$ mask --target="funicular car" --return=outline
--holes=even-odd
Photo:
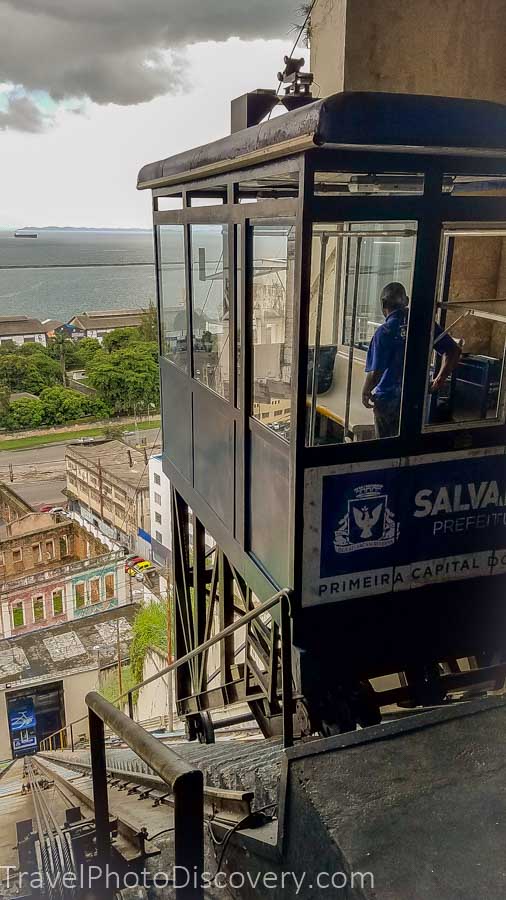
[[[506,605],[505,349],[506,327],[506,107],[493,103],[435,97],[345,92],[236,132],[213,143],[143,167],[137,186],[152,191],[157,262],[164,434],[163,469],[171,481],[179,656],[203,641],[206,595],[187,575],[191,564],[197,580],[207,533],[222,554],[219,581],[223,604],[232,580],[261,601],[285,586],[291,590],[297,697],[302,731],[326,733],[378,721],[383,707],[394,702],[416,705],[442,702],[452,691],[504,684]],[[363,403],[368,346],[386,322],[379,297],[392,282],[404,287],[403,353],[395,381],[398,411],[388,437],[379,434],[375,394]],[[189,671],[178,677],[179,710],[188,716],[213,707],[213,693]],[[437,342],[447,337],[458,350],[446,379],[437,379],[445,360]],[[193,524],[193,556],[188,552],[189,516]],[[269,711],[263,706],[262,727],[269,734]],[[228,606],[219,620],[223,626],[233,614]],[[185,630],[184,616],[193,617],[193,627]]]

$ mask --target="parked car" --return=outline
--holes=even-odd
[[[126,559],[125,570],[130,577],[138,576],[150,572],[155,571],[154,567],[152,563],[140,557],[133,556]]]
[[[125,565],[125,572],[129,573],[129,569],[130,569],[136,564],[144,561],[143,558],[137,555],[131,555],[126,558]]]
[[[149,569],[154,569],[152,563],[146,560],[142,560],[141,562],[138,562],[134,564],[134,568],[138,571],[145,571]]]

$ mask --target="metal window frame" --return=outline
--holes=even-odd
[[[487,223],[483,221],[475,222],[474,227],[469,223],[460,223],[452,222],[450,228],[445,227],[447,223],[442,222],[440,260],[433,309],[433,329],[437,318],[438,311],[441,307],[453,260],[453,253],[450,254],[450,239],[461,237],[502,237],[506,245],[506,220],[501,223]],[[426,369],[426,386],[424,406],[424,417],[422,428],[424,434],[453,431],[467,431],[471,428],[479,429],[506,425],[506,342],[505,344],[501,368],[501,375],[497,408],[497,414],[489,419],[476,419],[467,421],[437,424],[428,422],[430,368],[432,353],[431,346],[429,350]],[[501,302],[497,299],[491,298],[489,302]],[[464,311],[467,306],[463,301],[461,306]],[[469,301],[470,307],[474,301]]]
[[[289,469],[290,570],[295,588],[300,587],[300,565],[294,561],[294,547],[300,546],[304,473],[307,468],[449,451],[466,447],[480,449],[506,442],[506,427],[501,425],[426,433],[422,430],[427,358],[433,323],[433,299],[437,282],[442,223],[502,223],[506,220],[504,197],[460,197],[442,193],[444,173],[506,175],[506,159],[476,153],[471,155],[394,152],[388,150],[316,148],[301,148],[282,159],[191,181],[182,177],[178,184],[153,190],[153,224],[178,224],[228,222],[231,253],[229,262],[233,275],[234,309],[241,331],[240,363],[242,380],[234,387],[234,403],[229,403],[192,379],[192,373],[178,369],[179,376],[192,380],[192,392],[202,391],[233,420],[237,447],[234,524],[234,534],[192,487],[192,482],[164,457],[164,470],[232,560],[240,561],[257,595],[265,598],[276,584],[249,551],[247,528],[249,509],[247,476],[249,461],[249,434],[260,433],[265,440],[285,447]],[[400,433],[396,438],[314,447],[305,447],[306,384],[308,351],[308,315],[313,223],[361,221],[416,221],[417,239]],[[247,281],[251,254],[249,221],[264,218],[296,218],[296,244],[294,294],[294,344],[292,366],[293,404],[292,431],[289,445],[251,416],[249,389],[251,378],[251,350],[248,330],[251,295]],[[386,174],[424,172],[424,195],[314,197],[314,170],[324,171],[378,171]],[[240,204],[237,200],[237,183],[262,174],[293,172],[295,165],[299,171],[299,197]],[[227,184],[227,204],[208,207],[188,207],[188,195],[193,190],[212,190]],[[159,212],[157,198],[180,193],[183,197],[183,209]],[[241,225],[241,272],[236,272],[236,225]],[[235,354],[230,369],[236,373]],[[187,310],[192,293],[187,290]],[[186,264],[189,269],[189,254],[186,248]],[[235,327],[231,349],[235,347]]]

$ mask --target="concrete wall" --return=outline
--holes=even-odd
[[[166,675],[151,684],[140,689],[137,704],[136,719],[140,722],[157,717],[163,716],[169,718],[171,705],[174,719],[176,715],[174,700],[174,689],[173,676]],[[146,656],[143,671],[143,681],[161,670],[167,665],[167,657],[155,649],[151,649]],[[172,677],[172,686],[168,681]]]
[[[2,337],[1,342],[12,342],[18,346],[22,346],[26,343],[33,343],[33,342],[41,344],[46,347],[47,343],[47,337],[45,333],[37,333],[39,334],[21,335],[10,335]]]
[[[88,692],[98,690],[98,678],[99,672],[98,668],[90,671],[86,671],[70,675],[63,679],[64,693],[65,719],[65,723],[68,724],[84,715],[87,715],[87,708],[85,702],[85,697]],[[74,727],[74,738],[77,739],[80,734],[84,734],[88,735],[88,722],[85,720]]]
[[[0,760],[12,759],[12,756],[8,723],[5,689],[0,692]]]
[[[504,63],[504,36],[506,32],[506,3],[501,0],[380,0],[317,0],[311,22],[311,66],[322,97],[341,90],[387,91],[431,94],[506,101],[506,67]]]

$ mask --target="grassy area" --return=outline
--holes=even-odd
[[[73,431],[54,433],[45,433],[38,435],[28,437],[10,438],[3,440],[0,439],[0,451],[5,450],[19,450],[31,448],[89,437],[98,437],[104,435],[105,425],[93,428],[81,429],[77,431]],[[160,419],[154,419],[150,422],[144,421],[138,424],[138,430],[144,430],[160,427]],[[118,426],[124,431],[134,430],[135,425],[134,421],[118,423]]]

